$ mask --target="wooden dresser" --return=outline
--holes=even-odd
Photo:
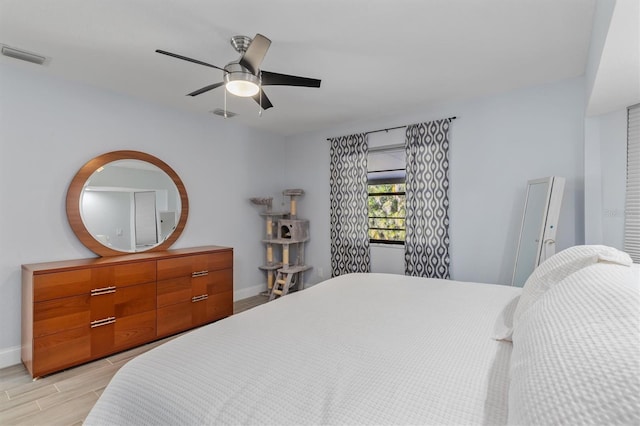
[[[39,377],[226,317],[233,313],[233,248],[207,246],[202,247],[77,260],[22,265],[22,360],[33,377]]]

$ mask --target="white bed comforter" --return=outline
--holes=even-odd
[[[132,360],[117,373],[86,420],[85,425],[116,424],[156,425],[255,424],[502,424],[507,423],[508,379],[511,344],[493,339],[500,318],[510,316],[521,289],[503,286],[379,274],[352,274],[336,278],[191,332]]]

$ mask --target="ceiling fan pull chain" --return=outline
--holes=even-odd
[[[227,111],[227,91],[225,87],[224,94],[224,117],[225,119],[228,118]]]
[[[262,71],[260,71],[259,76],[259,95],[260,99],[259,106],[259,117],[263,116],[262,115],[262,75]]]

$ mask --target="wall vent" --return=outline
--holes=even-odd
[[[224,119],[225,115],[225,110],[220,108],[210,111],[212,114],[223,117]],[[226,113],[226,118],[231,118],[239,114],[227,110]]]
[[[29,62],[40,65],[42,65],[48,62],[48,58],[44,56],[22,50],[4,45],[1,45],[1,51],[2,55],[13,58]]]

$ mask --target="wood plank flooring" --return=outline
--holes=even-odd
[[[172,337],[145,345],[33,381],[22,364],[0,369],[0,425],[6,426],[11,425],[81,425],[87,415],[114,374],[129,360],[176,337]],[[265,296],[260,295],[234,302],[234,313],[238,313],[264,303],[269,299]]]

